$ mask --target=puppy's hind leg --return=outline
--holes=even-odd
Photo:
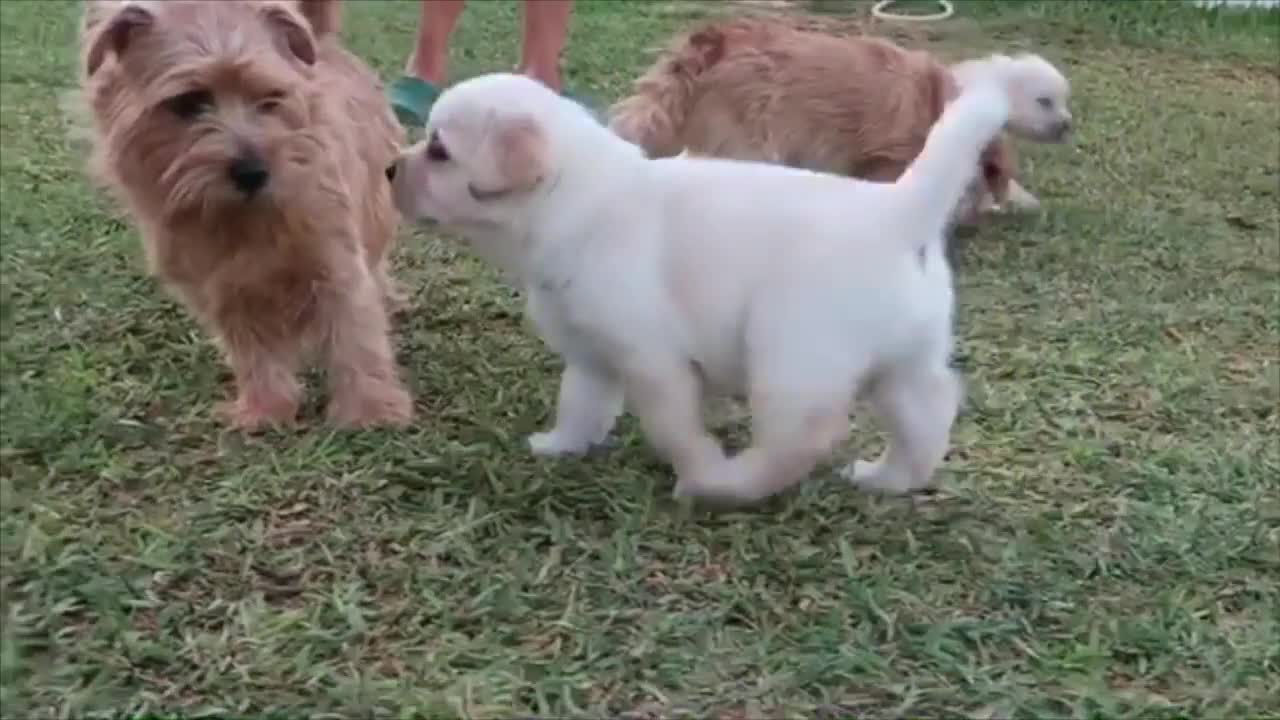
[[[935,470],[941,463],[947,451],[950,431],[958,412],[962,390],[960,381],[955,372],[942,363],[914,368],[896,368],[878,379],[870,394],[872,406],[886,425],[889,437],[887,448],[879,459],[873,462],[857,461],[840,473],[852,483],[864,489],[890,494],[905,494],[926,488],[931,484]]]
[[[569,363],[562,375],[557,404],[555,425],[550,431],[532,434],[527,440],[534,455],[547,456],[579,455],[588,453],[593,447],[604,444],[623,408],[624,395],[622,384],[610,373],[580,364]]]
[[[780,492],[803,480],[847,438],[849,432],[850,384],[814,382],[810,379],[796,384],[772,384],[753,387],[750,400],[753,416],[752,445],[729,460],[723,472],[706,478],[701,486],[692,490],[709,501],[732,504],[755,503]]]
[[[689,364],[676,359],[643,362],[652,358],[633,358],[634,364],[625,371],[625,393],[651,445],[674,466],[678,480],[673,495],[678,498],[691,494],[689,490],[703,484],[703,478],[722,471],[725,460],[723,449],[704,427],[701,410],[702,390],[700,381]]]
[[[351,271],[344,281],[328,289],[322,308],[322,318],[327,324],[328,380],[331,392],[328,415],[331,422],[343,427],[362,427],[378,425],[406,425],[413,417],[413,400],[400,382],[390,338],[390,328],[381,288],[369,273],[361,268]]]

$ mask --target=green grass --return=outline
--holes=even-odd
[[[143,271],[137,234],[82,180],[82,152],[68,142],[57,99],[73,80],[75,6],[57,2],[0,1],[0,562],[0,701],[5,717],[86,717],[142,710],[299,716],[794,717],[1255,717],[1280,714],[1280,146],[1279,14],[1204,14],[1145,2],[961,4],[955,28],[973,50],[1036,46],[1064,65],[1073,79],[1079,135],[1070,147],[1025,147],[1024,173],[1047,207],[1042,217],[999,224],[963,245],[960,271],[960,359],[971,389],[938,496],[925,503],[866,498],[825,476],[753,513],[691,513],[668,500],[672,480],[627,421],[622,448],[605,458],[556,462],[531,459],[522,438],[548,421],[558,363],[523,327],[519,307],[494,275],[438,237],[406,235],[397,270],[415,290],[414,311],[398,324],[398,344],[419,403],[420,421],[407,432],[330,433],[314,420],[296,432],[247,438],[222,430],[211,411],[229,380],[209,342]],[[699,8],[582,1],[567,59],[571,87],[603,103],[616,98],[666,36]],[[354,2],[347,12],[349,43],[388,76],[400,70],[416,24],[416,2]],[[509,67],[515,60],[516,6],[473,2],[456,41],[458,74]],[[877,439],[864,427],[849,454],[872,452]]]

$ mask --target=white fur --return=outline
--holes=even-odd
[[[926,487],[944,455],[962,389],[951,367],[953,291],[942,238],[948,216],[975,172],[980,151],[1003,127],[1010,111],[1004,93],[990,84],[973,85],[945,111],[918,159],[897,183],[879,184],[772,165],[690,157],[649,160],[570,102],[520,75],[495,74],[457,84],[437,101],[427,128],[451,153],[446,161],[428,159],[423,142],[403,154],[393,169],[396,204],[408,218],[438,220],[461,229],[478,251],[520,280],[538,332],[566,361],[554,428],[529,439],[539,454],[578,454],[606,438],[625,401],[638,416],[649,440],[677,469],[676,495],[739,502],[757,501],[803,479],[847,434],[854,395],[867,396],[892,433],[888,450],[876,463],[857,463],[847,474],[860,487],[898,493]],[[496,177],[495,133],[512,119],[532,120],[546,141],[546,171],[534,189],[481,202],[471,198],[467,186],[491,187]],[[702,393],[747,395],[753,414],[753,445],[730,459],[701,423]]]
[[[978,83],[996,82],[1007,90],[1011,105],[1007,130],[1016,136],[1032,141],[1046,143],[1063,142],[1068,136],[1072,126],[1072,114],[1069,109],[1070,85],[1065,76],[1053,65],[1039,55],[1027,53],[1014,56],[997,54],[983,58],[964,61],[951,65],[949,69],[961,88]]]
[[[1010,118],[1006,128],[1012,135],[1040,143],[1062,143],[1070,136],[1073,120],[1069,107],[1070,85],[1063,73],[1041,56],[1029,52],[1012,57],[1000,54],[964,61],[951,65],[949,69],[961,88],[980,83],[993,82],[1006,89],[1010,102]],[[1005,206],[996,206],[989,194],[984,193],[980,201],[982,211],[1025,213],[1037,211],[1041,205],[1039,200],[1016,180],[1011,180]]]

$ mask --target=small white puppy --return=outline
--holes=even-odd
[[[1012,135],[1038,143],[1064,143],[1071,134],[1073,119],[1069,108],[1070,96],[1070,83],[1060,70],[1044,58],[1031,52],[1013,56],[998,54],[956,63],[948,67],[960,88],[977,83],[996,82],[1005,88],[1011,104],[1009,121],[1006,128]],[[989,194],[981,198],[981,211],[1010,210],[1023,213],[1038,210],[1041,202],[1015,179],[1010,180],[1004,207],[995,207]]]
[[[1039,143],[1060,143],[1067,139],[1072,128],[1072,115],[1069,109],[1070,83],[1058,68],[1041,56],[1029,53],[1012,56],[998,54],[959,62],[948,67],[961,89],[977,83],[996,82],[1004,87],[1011,103],[1007,130],[1017,136]]]
[[[921,155],[896,184],[879,184],[773,165],[691,157],[652,160],[605,128],[575,103],[520,75],[492,74],[460,83],[444,93],[431,112],[427,139],[407,151],[387,170],[398,207],[407,218],[435,220],[461,230],[477,252],[515,276],[527,293],[529,312],[541,335],[565,360],[554,429],[529,438],[534,453],[577,454],[606,439],[626,400],[653,446],[675,465],[677,495],[733,502],[755,502],[801,480],[847,436],[854,395],[864,393],[887,423],[891,443],[880,461],[856,464],[844,474],[860,487],[899,493],[926,487],[945,453],[962,391],[951,367],[953,290],[944,251],[944,225],[978,166],[979,152],[1002,130],[1010,111],[1004,92],[990,84],[967,88],[936,124]],[[700,410],[704,391],[748,397],[753,416],[753,445],[731,458],[704,428]]]

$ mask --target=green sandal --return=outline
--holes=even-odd
[[[403,76],[391,83],[388,94],[391,106],[401,125],[407,129],[420,129],[426,126],[431,106],[442,92],[436,86],[415,76]]]
[[[391,84],[388,91],[390,104],[401,125],[407,129],[421,129],[426,127],[431,107],[441,94],[441,90],[434,85],[415,76],[402,76]],[[579,104],[593,114],[598,115],[591,104],[579,96],[563,91],[561,95]]]

